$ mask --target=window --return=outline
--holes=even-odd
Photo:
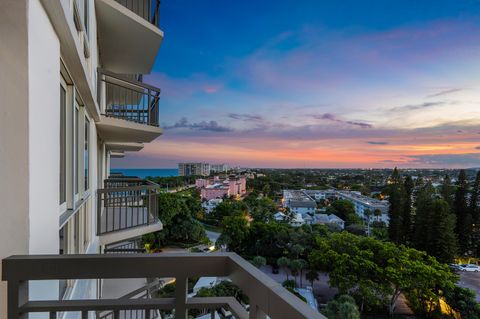
[[[75,163],[74,168],[74,193],[78,195],[79,189],[79,171],[78,173],[79,167],[79,160],[78,156],[79,138],[80,134],[79,115],[79,110],[78,105],[76,105],[74,115],[75,119],[74,120],[74,126],[75,124],[74,131],[75,136],[74,151],[74,159]]]
[[[87,190],[89,189],[89,139],[90,123],[87,117],[85,117],[84,138],[84,189]]]
[[[61,205],[66,202],[66,89],[60,84],[60,172],[59,176],[60,180],[59,182],[60,190],[60,199],[59,201]]]

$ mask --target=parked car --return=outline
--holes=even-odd
[[[449,267],[455,271],[459,271],[462,265],[460,264],[449,264]]]
[[[462,271],[469,272],[480,272],[480,266],[472,264],[467,264],[463,265],[460,265],[459,269]]]

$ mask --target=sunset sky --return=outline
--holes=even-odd
[[[165,36],[153,72],[143,79],[161,88],[160,119],[164,134],[141,151],[113,161],[113,166],[125,168],[174,168],[179,161],[202,161],[252,167],[476,167],[480,167],[480,1],[469,0],[335,1],[303,0],[259,1],[201,0],[163,0],[161,10],[161,26]]]

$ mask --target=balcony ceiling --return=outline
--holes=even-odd
[[[140,143],[148,143],[163,134],[162,128],[158,127],[134,122],[122,119],[101,115],[100,122],[96,123],[98,132],[105,142],[117,142]]]
[[[96,6],[98,29],[98,40],[102,67],[114,72],[124,74],[145,74],[150,73],[158,50],[163,39],[163,32],[154,25],[144,19],[115,1],[113,0],[96,0]]]
[[[119,142],[107,142],[106,144],[105,142],[106,149],[114,153],[133,152],[140,151],[145,146],[141,143],[137,143]]]

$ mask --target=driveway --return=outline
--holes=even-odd
[[[461,272],[459,273],[460,277],[458,284],[461,287],[468,288],[474,290],[476,293],[476,301],[480,303],[480,272]]]
[[[207,230],[205,231],[207,236],[212,243],[215,244],[220,235],[220,233],[215,232]]]

